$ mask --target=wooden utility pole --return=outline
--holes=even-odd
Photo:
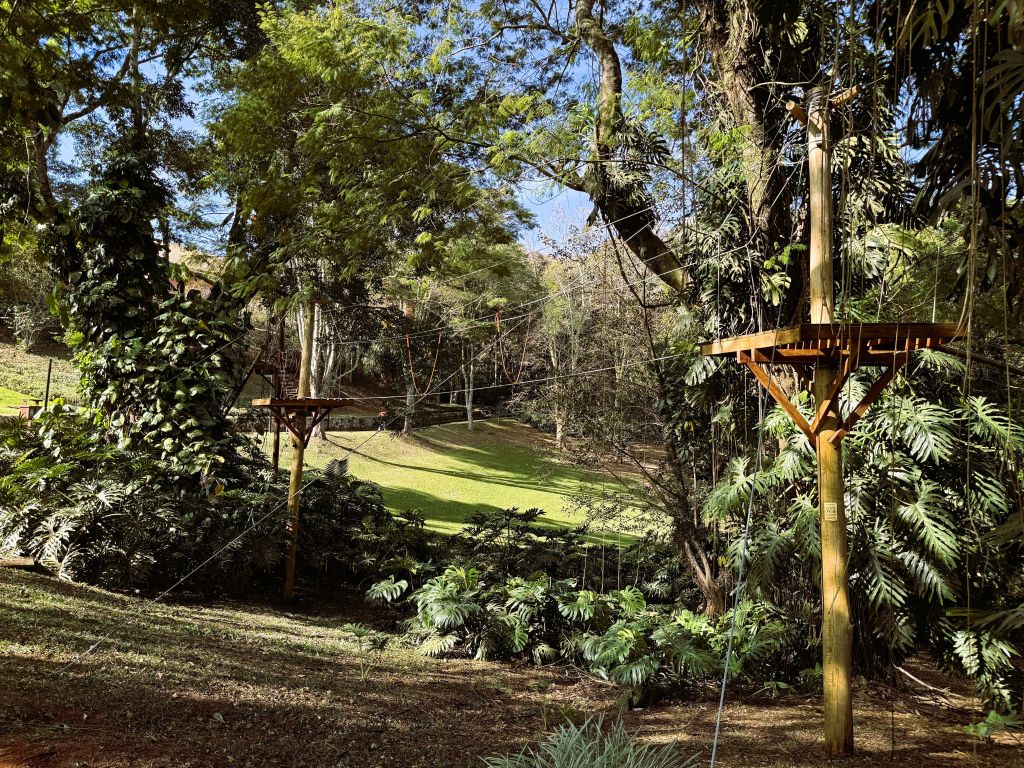
[[[791,115],[807,127],[811,234],[809,264],[811,322],[702,343],[701,354],[711,356],[735,355],[737,362],[745,365],[817,450],[822,561],[822,631],[825,714],[825,745],[830,756],[848,755],[854,751],[851,690],[852,632],[848,576],[848,552],[841,453],[841,443],[916,349],[938,348],[962,336],[960,325],[912,322],[843,324],[835,319],[834,304],[831,153],[829,111],[857,97],[856,86],[833,98],[823,85],[807,91],[806,108],[792,101],[786,105]],[[804,381],[809,378],[817,412],[809,422],[764,366],[792,367]],[[853,372],[865,366],[881,369],[873,384],[843,419],[839,410],[839,394]]]
[[[271,398],[280,399],[284,397],[284,389],[286,377],[285,348],[285,314],[281,313],[278,326],[278,351],[276,359],[275,371],[272,377],[272,389]],[[273,430],[273,439],[272,462],[275,479],[280,465],[280,441],[281,425],[271,412],[271,426]]]
[[[306,427],[306,415],[301,412],[294,417],[295,430],[292,434],[292,457],[288,497],[287,547],[284,590],[283,595],[286,600],[291,600],[294,596],[294,589],[299,523],[299,509],[303,470],[305,443],[299,435],[304,434]],[[297,398],[309,398],[311,390],[311,355],[313,343],[314,325],[313,304],[309,303],[306,308],[304,319]]]
[[[814,369],[813,394],[820,426],[816,436],[822,563],[822,607],[823,681],[826,749],[831,756],[853,753],[853,729],[851,687],[852,635],[848,575],[848,555],[841,443],[833,444],[831,438],[841,426],[832,406],[838,369],[833,362],[823,359]],[[808,91],[806,100],[810,202],[810,322],[818,324],[834,323],[834,304],[831,153],[829,116],[830,94],[826,86],[818,86]]]

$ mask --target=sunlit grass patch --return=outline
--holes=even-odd
[[[429,529],[447,533],[457,532],[474,512],[512,508],[540,508],[546,513],[539,523],[555,527],[574,527],[586,522],[577,502],[582,498],[610,501],[632,494],[639,479],[633,472],[623,472],[625,483],[606,472],[577,466],[553,450],[545,435],[515,421],[498,419],[478,422],[470,432],[464,422],[424,428],[405,438],[394,433],[331,432],[325,442],[314,439],[306,453],[307,465],[319,468],[355,449],[348,459],[351,475],[380,485],[387,507],[395,512],[418,509],[427,517]],[[607,539],[630,538],[611,526],[591,528],[593,533]],[[290,447],[282,440],[282,468],[288,467]]]

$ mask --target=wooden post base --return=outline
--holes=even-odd
[[[822,556],[822,613],[823,685],[825,716],[825,745],[830,757],[854,753],[851,680],[852,648],[852,629],[848,581],[848,552],[841,453],[841,446],[833,444],[831,438],[840,425],[836,412],[828,409],[828,403],[836,389],[837,372],[834,368],[820,367],[815,371],[813,389],[820,416],[816,445],[818,465],[819,507]]]

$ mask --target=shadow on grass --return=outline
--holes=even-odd
[[[531,679],[565,672],[519,670],[460,661],[436,662],[403,651],[363,652],[334,628],[345,615],[305,615],[298,611],[222,605],[212,608],[158,606],[56,583],[42,576],[0,574],[0,671],[5,683],[0,703],[0,765],[18,765],[12,755],[26,754],[33,768],[78,765],[130,766],[291,766],[479,766],[479,755],[518,749],[546,725],[546,697],[525,693]],[[110,638],[67,669],[66,661],[109,632]]]
[[[479,470],[443,469],[411,463],[403,463],[355,451],[366,461],[412,471],[416,471],[485,483],[532,490],[564,496],[585,495],[585,486],[610,486],[619,485],[616,480],[591,471],[559,463],[532,450],[511,445],[488,445],[484,447],[469,447],[456,445],[417,435],[414,440],[456,462]]]
[[[402,487],[389,487],[383,489],[385,503],[390,509],[405,510],[418,509],[426,516],[428,523],[440,524],[443,531],[452,532],[464,527],[472,514],[482,511],[496,511],[500,508],[494,505],[451,501],[419,490]],[[628,546],[636,541],[637,535],[628,533],[590,531],[585,538],[590,544],[600,544]],[[542,516],[532,524],[554,532],[573,528],[586,522],[581,516],[573,520],[563,519],[554,519]],[[512,504],[522,510],[528,508],[526,504]]]

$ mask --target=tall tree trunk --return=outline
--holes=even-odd
[[[564,384],[556,380],[551,385],[551,414],[555,429],[555,448],[560,451],[565,448],[565,436],[568,416],[564,401]],[[556,337],[552,336],[548,342],[548,349],[552,376],[558,376],[562,369],[562,356],[558,346]]]
[[[313,334],[311,356],[311,377],[310,381],[311,397],[321,398],[330,396],[330,387],[333,374],[333,341],[325,320],[325,314],[320,303],[315,303],[312,308],[313,318]],[[314,435],[321,440],[325,438],[329,421],[325,419],[315,427]]]
[[[723,108],[732,126],[746,129],[741,151],[741,165],[747,205],[742,208],[754,263],[756,279],[766,258],[778,254],[797,237],[793,225],[790,187],[783,163],[783,151],[789,118],[781,98],[770,89],[775,76],[766,67],[763,30],[756,11],[746,1],[707,0],[701,7],[713,67],[720,85]],[[756,309],[760,328],[775,326],[775,314],[781,311],[781,321],[799,321],[804,279],[799,258],[789,268],[790,287],[783,295],[783,305],[774,310],[757,289]]]
[[[414,411],[417,400],[417,395],[411,350],[409,338],[407,335],[406,339],[407,349],[407,361],[402,365],[405,373],[406,395],[406,404],[403,422],[402,435],[412,434]],[[416,303],[410,299],[403,299],[399,305],[409,324],[410,330],[415,317]]]
[[[413,426],[413,419],[417,392],[410,375],[406,382],[406,393],[405,408],[402,432],[403,435],[408,435],[412,432]]]
[[[463,366],[463,374],[465,382],[465,405],[467,425],[468,430],[472,431],[474,428],[473,411],[474,405],[474,366],[471,359],[467,364]]]
[[[775,77],[765,70],[764,43],[758,19],[747,1],[705,0],[700,5],[713,65],[722,87],[726,111],[732,126],[749,130],[749,137],[743,145],[742,164],[747,198],[746,223],[755,256],[753,280],[760,280],[760,270],[766,257],[777,254],[793,240],[789,189],[782,161],[786,114],[780,99],[773,97],[769,84]],[[670,287],[682,291],[688,279],[677,255],[657,232],[657,216],[643,186],[617,183],[607,169],[616,162],[615,149],[625,124],[622,108],[623,79],[621,62],[613,41],[594,12],[595,0],[579,0],[575,10],[575,24],[581,38],[599,60],[601,77],[597,96],[595,130],[587,176],[581,179],[561,179],[565,184],[588,194],[607,224],[615,229],[625,245]],[[784,294],[781,310],[784,321],[799,316],[804,278],[797,262],[789,266],[790,287]],[[756,310],[762,327],[767,324],[767,303],[759,299]]]
[[[643,189],[633,186],[626,188],[614,182],[608,168],[615,160],[613,148],[624,124],[622,105],[623,80],[621,63],[613,42],[594,13],[595,0],[580,0],[576,6],[575,19],[578,34],[599,59],[601,76],[597,104],[597,116],[592,147],[592,159],[587,176],[576,181],[576,188],[587,193],[608,224],[614,228],[628,248],[668,285],[677,290],[683,290],[687,277],[676,254],[656,232],[657,216]]]
[[[467,346],[464,342],[461,349],[462,355],[462,363],[461,368],[464,384],[465,403],[467,426],[470,431],[474,430],[473,411],[474,383],[474,362],[473,349],[472,345]]]
[[[566,417],[563,409],[556,405],[553,416],[555,428],[555,446],[559,451],[564,450],[565,442],[565,435]]]

